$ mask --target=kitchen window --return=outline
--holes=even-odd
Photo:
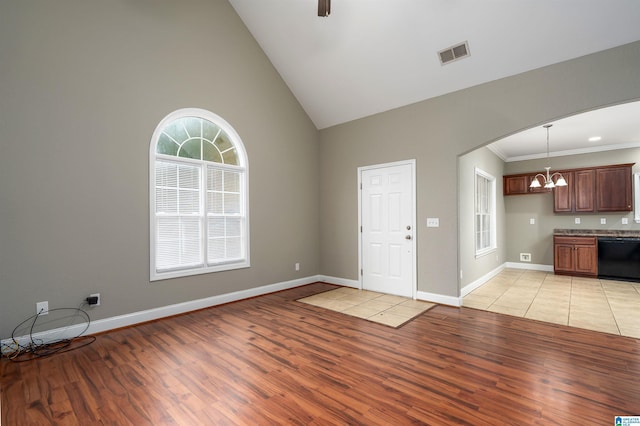
[[[482,256],[495,250],[496,248],[496,179],[491,175],[476,167],[475,172],[475,249],[476,257]]]
[[[190,108],[176,111],[164,118],[157,127],[152,137],[150,151],[150,276],[151,281],[170,278],[249,267],[248,180],[248,170],[246,154],[240,137],[226,121],[211,112],[199,109]]]

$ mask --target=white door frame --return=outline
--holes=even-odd
[[[416,300],[417,294],[417,243],[416,212],[417,208],[416,199],[416,159],[407,160],[387,163],[360,167],[357,168],[358,177],[357,181],[358,201],[358,273],[359,289],[363,290],[363,276],[362,272],[363,266],[362,225],[362,175],[364,171],[395,166],[407,165],[411,165],[412,185],[412,190],[411,225],[413,232],[413,237],[411,242],[412,248],[412,266],[411,270],[412,278],[412,298]]]

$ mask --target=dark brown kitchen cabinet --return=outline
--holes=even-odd
[[[525,194],[528,192],[527,177],[526,175],[514,175],[510,176],[503,176],[503,195],[514,195]]]
[[[628,211],[633,210],[632,195],[632,167],[635,163],[555,171],[551,173],[561,172],[568,184],[567,186],[553,188],[554,213],[586,213]],[[532,173],[507,175],[503,176],[503,194],[506,196],[510,195],[529,194],[552,191],[543,187],[539,188],[529,188],[530,184],[538,172],[530,172]]]
[[[554,212],[560,213],[571,212],[596,212],[595,202],[596,178],[595,170],[591,169],[586,169],[582,170],[570,171],[561,172],[569,185],[554,188]]]
[[[594,170],[586,169],[588,170],[580,170],[573,172],[575,185],[574,186],[574,210],[577,212],[594,212],[596,209],[595,201],[596,181],[596,174]]]
[[[596,169],[597,194],[597,198],[596,202],[598,211],[632,211],[632,169],[631,165],[622,165]]]
[[[597,276],[597,242],[596,237],[576,237],[554,236],[554,274],[586,276],[594,277]]]
[[[568,185],[564,187],[555,187],[554,192],[554,213],[582,213],[628,211],[632,211],[632,164],[628,164],[569,170],[561,172],[567,181]]]
[[[554,212],[572,212],[574,207],[574,192],[573,172],[566,172],[562,172],[562,173],[568,185],[554,188]]]
[[[503,193],[505,196],[510,195],[517,195],[530,194],[544,192],[550,192],[550,189],[542,188],[530,188],[531,182],[535,173],[531,174],[523,174],[507,175],[503,176]]]

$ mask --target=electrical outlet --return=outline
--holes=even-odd
[[[94,294],[90,294],[89,298],[90,297],[97,297],[97,303],[89,306],[95,307],[96,306],[100,306],[101,302],[100,293],[96,293]]]
[[[300,263],[295,263],[295,271],[299,271],[300,269]]]
[[[534,225],[535,223],[535,218],[530,218],[529,223],[531,224],[529,225]]]
[[[427,227],[439,227],[439,218],[427,218]]]
[[[600,224],[604,225],[605,223],[606,225],[606,218],[600,218]]]
[[[531,262],[531,254],[529,253],[520,253],[520,261],[525,262]]]
[[[622,223],[623,225],[627,225],[628,223],[628,218],[622,218],[621,224]]]
[[[575,224],[579,224],[581,223],[581,219],[579,218],[575,218]]]
[[[36,305],[36,314],[43,315],[47,315],[49,310],[48,307],[48,301],[44,301],[42,302],[38,302]]]

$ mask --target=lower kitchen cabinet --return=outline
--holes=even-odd
[[[598,273],[597,268],[597,263],[598,259],[597,252],[597,241],[596,237],[578,237],[554,236],[554,272],[557,274],[587,276],[591,276],[596,277]]]

